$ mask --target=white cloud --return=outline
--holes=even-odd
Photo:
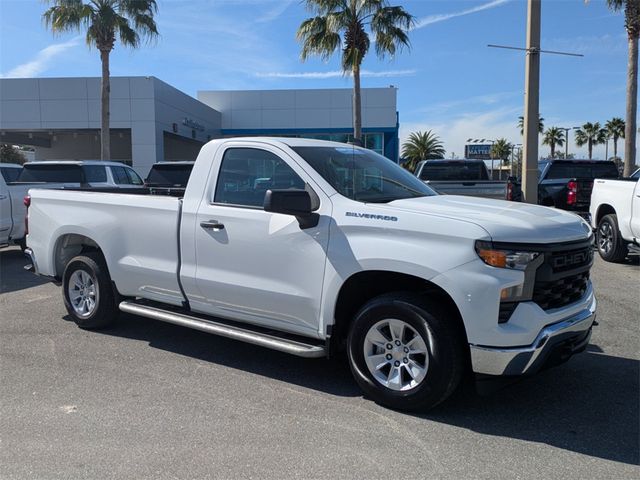
[[[280,0],[275,2],[276,6],[272,8],[263,15],[255,20],[256,23],[263,23],[270,22],[276,19],[282,15],[295,0]]]
[[[609,34],[545,39],[542,40],[543,49],[588,55],[600,54],[607,55],[618,55],[627,51],[627,36],[625,32],[613,35]]]
[[[464,157],[464,146],[469,138],[488,139],[494,140],[503,137],[513,143],[521,143],[521,139],[517,125],[517,118],[522,108],[505,108],[493,110],[489,112],[465,113],[449,119],[437,120],[430,122],[400,122],[400,142],[403,143],[411,132],[431,130],[440,137],[447,152],[445,156],[450,157],[453,151],[457,157]]]
[[[82,37],[78,36],[67,42],[50,45],[39,51],[33,59],[25,63],[18,65],[4,74],[0,75],[0,77],[7,78],[24,78],[37,76],[46,70],[54,59],[56,57],[79,44]]]
[[[435,23],[446,21],[450,19],[475,13],[500,6],[511,0],[493,0],[491,1],[474,7],[459,11],[443,14],[436,14],[427,16],[417,20],[416,24],[413,29],[419,29]]]
[[[345,73],[339,69],[334,71],[318,72],[278,72],[256,73],[255,76],[261,78],[305,79],[321,79],[334,78],[346,76],[350,76],[350,73]],[[361,70],[361,77],[380,78],[410,76],[415,74],[416,70],[410,69],[405,70],[397,70],[377,71]]]

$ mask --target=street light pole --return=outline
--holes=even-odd
[[[541,4],[541,0],[528,0],[526,52],[525,85],[524,137],[522,189],[523,193],[523,200],[528,203],[537,204],[538,184],[538,138],[539,116],[539,91],[540,57]]]

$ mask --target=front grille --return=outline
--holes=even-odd
[[[554,273],[563,272],[590,265],[593,259],[593,250],[590,244],[588,246],[576,249],[555,252],[551,252],[549,261]]]
[[[547,282],[536,282],[533,294],[533,301],[537,304],[544,310],[559,308],[575,302],[582,298],[586,292],[589,280],[589,271]]]

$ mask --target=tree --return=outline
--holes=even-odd
[[[555,149],[556,145],[562,147],[565,141],[565,134],[564,130],[557,127],[549,127],[544,133],[542,144],[550,146],[550,158],[556,158],[556,153]]]
[[[605,123],[605,129],[608,137],[612,139],[613,143],[614,157],[618,159],[617,150],[617,142],[619,138],[625,138],[625,121],[621,118],[615,117]]]
[[[26,161],[26,157],[16,148],[12,145],[2,143],[4,144],[0,144],[0,163],[13,163],[22,165]]]
[[[520,134],[523,135],[524,131],[524,117],[519,115],[518,120],[518,127],[520,131]],[[542,134],[544,130],[544,118],[540,116],[539,119],[538,126],[538,130],[540,134]]]
[[[430,130],[423,132],[420,131],[411,133],[407,139],[403,144],[402,151],[402,156],[409,161],[405,165],[409,171],[415,171],[416,166],[419,161],[423,160],[444,158],[445,150],[442,143],[437,135]]]
[[[606,135],[604,130],[601,126],[599,122],[591,123],[588,122],[576,130],[575,135],[575,139],[576,145],[580,147],[586,144],[588,147],[588,158],[592,160],[593,150],[593,146],[604,143]]]
[[[490,155],[492,159],[499,159],[502,161],[503,165],[507,165],[509,162],[509,158],[511,154],[513,149],[513,145],[504,138],[498,138],[492,145],[490,151]]]
[[[624,9],[625,19],[625,26],[628,36],[628,60],[626,98],[625,147],[624,176],[630,176],[635,165],[636,157],[636,143],[638,88],[638,42],[640,35],[640,0],[607,0],[608,7],[615,12]]]
[[[118,36],[123,45],[133,48],[139,47],[142,39],[149,40],[158,36],[157,27],[154,18],[157,11],[156,0],[77,0],[46,0],[53,5],[42,15],[44,20],[54,33],[59,33],[86,29],[86,41],[89,46],[95,46],[100,53],[102,68],[101,95],[101,160],[110,160],[110,132],[109,128],[110,112],[110,82],[109,57]]]
[[[374,37],[376,54],[380,59],[388,55],[393,57],[398,50],[405,46],[409,47],[408,31],[414,23],[414,17],[398,6],[390,6],[386,0],[305,0],[306,7],[316,16],[304,20],[297,31],[297,39],[302,43],[301,58],[304,62],[310,55],[319,55],[323,60],[328,60],[336,50],[341,49],[341,64],[343,72],[353,76],[354,84],[353,107],[354,131],[354,143],[362,145],[362,135],[360,71],[362,62],[370,47],[370,35]]]

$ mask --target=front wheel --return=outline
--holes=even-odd
[[[620,234],[617,219],[617,215],[613,214],[608,214],[603,217],[598,224],[597,233],[596,232],[598,250],[600,255],[605,261],[612,262],[619,262],[625,259],[628,253],[628,248]]]
[[[117,308],[109,274],[102,256],[96,253],[91,252],[73,258],[67,265],[63,274],[63,293],[64,303],[68,313],[79,327],[87,329],[96,329],[105,327],[113,322],[117,314]]]
[[[375,401],[383,405],[401,410],[427,410],[444,401],[456,388],[461,380],[464,363],[464,341],[455,317],[432,300],[416,294],[399,292],[378,297],[367,303],[360,311],[352,323],[348,341],[348,354],[350,366],[355,379],[363,391]]]

